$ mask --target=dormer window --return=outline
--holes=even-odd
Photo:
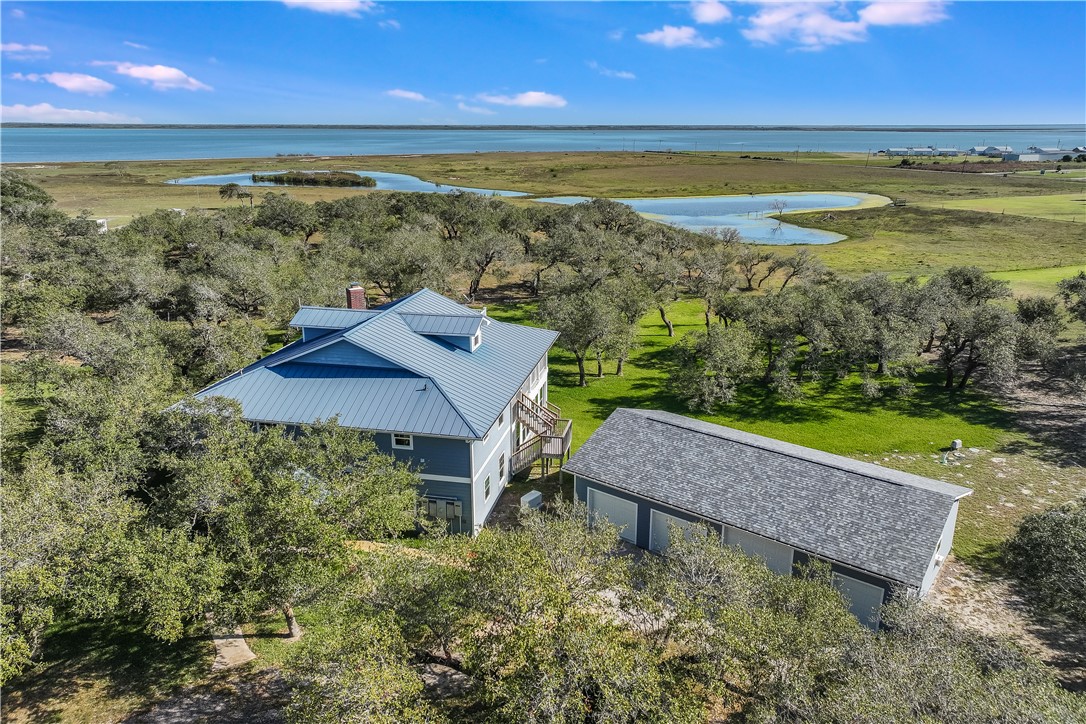
[[[471,348],[473,352],[481,343],[481,330],[474,335],[472,339]]]

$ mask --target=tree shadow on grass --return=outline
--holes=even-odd
[[[44,641],[42,660],[37,667],[5,686],[4,720],[18,712],[31,721],[72,720],[72,716],[65,713],[66,708],[86,690],[104,685],[104,694],[110,698],[157,699],[208,674],[214,653],[212,643],[194,628],[185,638],[171,644],[153,638],[140,631],[139,626],[125,621],[106,620],[83,622],[65,622],[51,628]]]

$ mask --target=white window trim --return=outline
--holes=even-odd
[[[392,433],[391,436],[392,444],[392,448],[396,449],[413,450],[414,436],[410,434],[398,433]],[[408,445],[402,445],[397,443],[397,437],[408,437]]]
[[[492,489],[491,476],[487,475],[485,478],[483,483],[484,501],[488,501],[492,493]]]

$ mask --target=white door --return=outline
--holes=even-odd
[[[683,530],[688,537],[694,523],[690,521],[652,509],[650,517],[650,532],[649,549],[658,553],[663,553],[669,546],[669,532],[671,526],[676,526]]]
[[[620,528],[620,537],[636,545],[637,535],[637,520],[638,504],[594,489],[588,488],[588,507],[591,514],[605,519]]]
[[[878,586],[861,581],[835,572],[832,576],[834,586],[846,597],[850,612],[860,620],[860,622],[872,628],[877,628],[879,623],[880,609],[883,603],[884,589]]]
[[[793,560],[793,551],[791,547],[761,536],[734,528],[728,527],[726,531],[725,540],[727,544],[739,547],[747,556],[761,558],[769,569],[777,573],[791,576]]]

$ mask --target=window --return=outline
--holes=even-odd
[[[499,479],[504,481],[505,477],[505,469],[506,457],[504,453],[502,453],[499,458]]]
[[[473,338],[472,343],[472,347],[473,349],[477,347],[481,344],[481,332],[477,332]]]
[[[400,449],[413,449],[413,435],[394,433],[392,436],[392,447]]]
[[[497,424],[499,428],[503,425],[504,419],[504,410],[499,416]]]
[[[491,478],[489,475],[485,478],[484,485],[484,500],[488,500],[490,496],[491,492]]]

